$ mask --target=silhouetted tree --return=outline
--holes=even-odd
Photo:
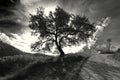
[[[43,48],[46,48],[47,50],[51,50],[51,48],[55,45],[56,45],[56,49],[60,52],[60,56],[64,56],[65,52],[64,54],[63,47],[68,46],[70,46],[78,44],[82,41],[88,42],[87,41],[89,37],[91,37],[96,30],[94,24],[89,21],[85,16],[82,17],[78,15],[70,14],[61,8],[59,7],[57,7],[54,12],[52,12],[50,11],[48,16],[47,17],[44,13],[44,8],[38,8],[37,10],[37,14],[35,15],[31,15],[30,20],[30,22],[29,27],[34,30],[33,34],[35,35],[39,34],[39,41],[32,45],[32,49],[35,50],[39,50]]]

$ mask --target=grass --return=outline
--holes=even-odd
[[[46,62],[42,62],[39,60],[37,60],[29,64],[16,73],[11,76],[13,77],[6,77],[6,80],[27,80],[25,79],[32,80],[37,80],[34,78],[37,78],[39,80],[40,77],[42,80],[45,80],[46,78],[51,79],[49,78],[54,79],[59,78],[60,80],[64,80],[70,77],[66,76],[67,74],[77,71],[77,68],[75,71],[72,69],[77,67],[75,66],[80,66],[80,64],[79,64],[83,58],[80,56],[76,57],[68,56],[70,57],[65,57],[64,60],[64,64],[63,66],[63,62],[62,62],[59,60],[53,61],[53,58],[51,58],[45,61]],[[74,76],[74,73],[73,74]]]
[[[38,61],[43,62],[52,57],[49,56],[39,55],[40,56],[36,55],[38,56],[29,54],[25,54],[23,55],[19,55],[9,56],[5,56],[0,58],[0,77],[6,77],[4,76],[9,75],[15,73],[29,64],[30,64],[35,61],[40,60]]]
[[[77,54],[78,55],[73,54],[69,54],[64,57],[64,64],[57,58],[59,57],[53,57],[45,55],[39,54],[30,54],[22,52],[13,47],[9,46],[8,44],[2,43],[2,49],[0,49],[0,80],[86,80],[83,78],[87,75],[84,75],[84,77],[81,77],[80,70],[81,62],[83,59],[84,58],[79,55]],[[101,63],[99,64],[90,62],[88,69],[96,73],[101,75],[107,79],[102,73],[103,71],[106,75],[106,72],[111,71],[116,73],[119,68],[112,67],[105,65]],[[115,53],[113,57],[118,59],[118,53],[116,56]],[[86,73],[84,74],[89,74],[87,73]],[[92,75],[91,72],[90,75]],[[106,70],[108,71],[105,71]]]
[[[109,56],[109,57],[114,60],[120,62],[120,51],[115,51],[117,52],[113,52],[115,53]]]

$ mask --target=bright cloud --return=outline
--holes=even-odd
[[[12,38],[11,43],[12,41],[11,45],[16,46],[14,47],[18,48],[23,51],[28,52],[32,52],[31,49],[31,47],[30,47],[32,43],[33,43],[37,41],[37,37],[36,36],[32,36],[31,33],[32,32],[25,32],[24,34],[20,35],[20,36],[16,34],[11,34],[16,38]]]

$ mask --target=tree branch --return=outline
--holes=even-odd
[[[54,42],[56,40],[52,39],[47,39],[47,40],[42,42],[41,45],[41,46],[45,43],[49,41],[53,41]]]
[[[52,35],[55,35],[55,33],[51,32],[46,30],[46,33],[48,33]]]
[[[69,34],[66,35],[61,37],[59,41],[59,45],[61,46],[61,43],[64,38],[68,39],[72,39],[67,36],[71,35]]]

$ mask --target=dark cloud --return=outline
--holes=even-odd
[[[0,16],[2,18],[6,16],[10,16],[14,14],[15,13],[11,12],[8,8],[8,10],[5,8],[0,8],[0,13],[1,11]]]
[[[7,16],[14,15],[13,9],[14,10],[15,10],[15,6],[19,4],[20,2],[20,0],[0,0],[0,17],[1,17],[5,16],[3,17]]]
[[[0,26],[4,28],[10,28],[12,26],[16,26],[20,25],[16,22],[11,20],[4,20],[0,21]]]
[[[21,0],[0,0],[0,32],[3,32],[7,34],[14,33],[20,33],[23,27],[26,26],[21,22],[25,20],[23,20],[24,14],[20,14],[24,11],[20,11],[21,7],[22,9],[22,5],[20,1]]]
[[[3,7],[9,7],[7,8],[13,7],[17,4],[20,3],[20,0],[0,0],[0,6]]]

